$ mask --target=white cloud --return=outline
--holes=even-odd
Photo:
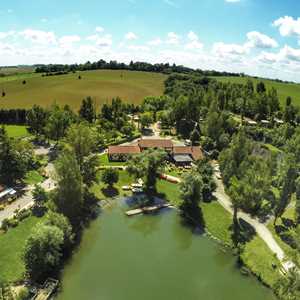
[[[4,39],[15,34],[15,31],[11,31],[13,30],[6,32],[0,32],[0,39]]]
[[[279,29],[280,34],[285,37],[288,36],[300,36],[300,18],[296,19],[292,18],[294,17],[287,16],[285,16],[278,19],[273,22],[273,26],[278,27]]]
[[[43,23],[47,23],[48,21],[48,19],[46,18],[42,18],[41,21]]]
[[[169,44],[174,45],[178,45],[180,42],[180,36],[173,32],[169,32],[167,36],[167,40],[166,43]]]
[[[185,49],[190,50],[199,50],[203,48],[203,44],[199,41],[199,38],[197,34],[192,31],[190,31],[187,36],[190,42],[189,43],[185,45]]]
[[[129,50],[138,51],[148,51],[150,50],[149,47],[141,45],[130,45],[127,47]]]
[[[94,41],[95,42],[97,46],[102,47],[109,47],[111,46],[113,42],[112,39],[112,35],[108,34],[101,36],[97,34],[89,36],[86,39],[90,41]]]
[[[241,1],[242,0],[225,0],[225,2],[230,3],[237,3]]]
[[[96,32],[101,33],[104,31],[104,28],[100,26],[97,26],[95,29]]]
[[[244,55],[248,53],[249,51],[249,50],[245,45],[231,44],[226,44],[222,42],[218,42],[213,45],[213,53],[218,56],[223,57],[235,55]]]
[[[135,33],[131,32],[127,32],[129,33],[125,34],[125,39],[128,40],[137,40],[138,38],[138,37]]]
[[[151,46],[158,46],[162,44],[162,40],[159,38],[155,38],[157,39],[154,39],[148,42],[147,44]]]
[[[26,29],[19,34],[25,38],[25,40],[29,40],[34,43],[46,45],[49,44],[55,44],[56,42],[56,37],[54,33],[52,32],[48,32],[40,30]]]
[[[248,43],[246,44],[250,47],[255,48],[274,48],[278,47],[278,43],[272,38],[266,35],[256,31],[252,31],[252,32],[247,33]]]
[[[72,44],[76,42],[79,42],[81,40],[80,36],[76,35],[68,35],[64,36],[59,39],[59,43],[64,45],[68,45]]]

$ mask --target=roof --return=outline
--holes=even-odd
[[[174,161],[177,162],[192,162],[193,160],[190,155],[186,154],[174,154],[173,157]]]
[[[171,148],[173,147],[173,143],[171,140],[167,139],[140,139],[138,143],[141,148]]]
[[[111,154],[137,154],[141,152],[139,146],[109,146],[108,149],[108,153]]]
[[[175,155],[184,154],[191,155],[191,157],[195,160],[199,160],[203,158],[203,153],[201,147],[197,146],[176,146],[173,148],[173,152]]]

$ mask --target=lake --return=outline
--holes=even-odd
[[[64,300],[186,300],[276,300],[271,292],[254,278],[242,276],[235,263],[235,259],[229,251],[225,251],[216,242],[205,236],[192,233],[188,227],[182,225],[180,216],[176,210],[167,210],[155,215],[142,215],[129,218],[123,214],[127,207],[116,202],[115,206],[104,210],[97,220],[93,222],[89,228],[85,230],[81,244],[69,263],[65,268],[62,278],[62,290],[56,299]]]

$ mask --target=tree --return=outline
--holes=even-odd
[[[191,172],[184,176],[184,178],[180,186],[180,198],[182,199],[182,203],[180,207],[183,212],[185,216],[191,219],[193,223],[198,224],[203,222],[202,217],[201,209],[199,205],[203,198],[202,190],[203,188],[203,184],[202,177],[197,173]]]
[[[26,272],[29,277],[34,281],[42,282],[57,269],[61,261],[62,254],[61,252],[64,239],[63,232],[59,228],[55,226],[40,225],[35,227],[33,231],[27,240],[26,239],[23,255]]]
[[[54,202],[57,206],[57,210],[69,219],[70,223],[75,227],[79,225],[80,221],[80,214],[82,206],[83,200],[83,182],[78,163],[74,154],[72,151],[67,151],[65,150],[60,156],[57,161],[55,166],[57,175],[57,181],[58,185],[56,193],[54,197]]]
[[[74,235],[72,231],[72,227],[70,223],[66,217],[61,214],[51,211],[49,211],[46,215],[43,224],[47,226],[54,226],[60,229],[63,233],[64,238],[63,249],[67,251],[70,250],[74,242]]]
[[[74,124],[70,126],[67,132],[66,140],[73,150],[76,156],[78,163],[81,169],[83,166],[84,158],[89,155],[96,149],[96,132],[86,124],[84,123],[80,123],[78,124]]]
[[[9,138],[4,128],[2,128],[0,132],[0,182],[8,185],[12,185],[18,180],[22,179],[29,168],[32,161],[33,154],[31,145],[29,147],[27,142],[9,139]]]
[[[92,186],[92,185],[96,179],[97,175],[97,168],[99,165],[99,159],[97,155],[91,154],[91,155],[84,157],[83,163],[82,165],[81,172],[83,180],[83,183],[87,185],[88,187]]]
[[[140,121],[142,128],[143,129],[148,127],[153,123],[153,119],[152,114],[153,113],[147,112],[140,115]]]
[[[116,183],[118,182],[119,178],[119,174],[117,170],[112,168],[109,168],[105,169],[102,175],[102,180],[103,182],[111,187]]]
[[[27,121],[29,128],[30,132],[31,132],[36,135],[39,135],[44,133],[44,128],[46,124],[48,115],[47,111],[45,109],[38,105],[34,105],[31,110],[28,111],[27,116]]]
[[[295,210],[296,214],[296,223],[299,224],[300,224],[300,176],[299,176],[296,181],[295,183],[296,187],[296,206]]]
[[[193,146],[199,144],[200,140],[200,134],[198,130],[196,129],[198,128],[193,128],[195,129],[191,132],[190,139],[191,141]]]
[[[262,81],[258,83],[256,89],[257,93],[260,93],[258,94],[266,92],[266,88],[264,82],[262,82]]]
[[[282,216],[291,199],[292,194],[295,190],[295,183],[297,172],[294,156],[287,156],[283,164],[284,164],[283,168],[282,177],[281,179],[282,185],[280,192],[279,198],[275,206],[274,214],[275,216],[274,221],[274,225],[275,225],[278,218]]]
[[[135,156],[128,162],[128,166],[127,170],[129,173],[137,178],[144,178],[147,191],[148,190],[156,190],[156,184],[157,178],[161,173],[164,167],[165,162],[167,155],[165,151],[161,150],[154,150],[150,149],[143,152]]]
[[[43,206],[48,199],[48,197],[47,193],[44,188],[39,185],[36,184],[34,190],[32,191],[32,195],[35,202],[35,205],[39,207]]]
[[[96,115],[95,106],[91,97],[87,97],[86,99],[83,99],[79,112],[80,117],[90,123],[93,123],[95,119]]]
[[[243,171],[240,168],[241,164],[247,159],[250,154],[252,149],[252,145],[246,135],[244,129],[241,129],[238,134],[234,135],[230,144],[229,148],[222,151],[219,157],[220,167],[222,174],[223,180],[226,186],[228,187],[230,183],[231,178],[235,175],[238,179]]]
[[[45,129],[46,136],[50,139],[57,141],[61,138],[64,137],[68,127],[69,127],[74,120],[75,117],[71,111],[67,109],[62,109],[57,105],[53,105],[51,110],[46,124]]]

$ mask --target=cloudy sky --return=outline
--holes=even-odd
[[[108,0],[11,0],[0,2],[0,65],[34,64],[39,63],[80,63],[88,60],[93,61],[101,59],[127,62],[131,61],[166,62],[180,64],[195,68],[243,72],[248,74],[300,82],[300,0]]]

